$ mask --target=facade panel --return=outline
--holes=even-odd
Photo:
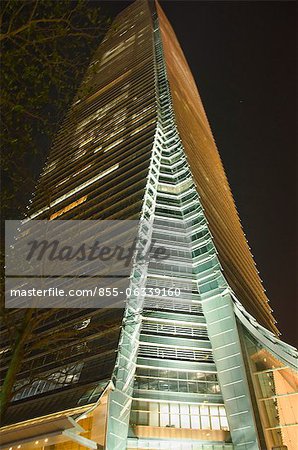
[[[123,285],[144,290],[145,294],[127,296],[126,309],[60,310],[37,326],[32,342],[40,336],[50,336],[60,327],[79,330],[77,338],[60,342],[54,351],[30,352],[20,371],[18,383],[24,383],[33,372],[37,381],[16,395],[8,411],[2,431],[3,448],[54,449],[104,448],[108,450],[140,449],[219,450],[293,449],[297,418],[287,410],[284,398],[290,398],[292,411],[297,392],[296,351],[279,340],[273,317],[240,223],[232,196],[196,86],[175,35],[159,5],[145,0],[137,0],[117,17],[91,62],[84,81],[55,141],[29,210],[28,219],[140,219],[140,235],[145,245],[155,242],[167,250],[168,259],[159,261],[152,252],[145,265],[136,258],[130,277]],[[10,355],[5,353],[2,373],[7,368]]]

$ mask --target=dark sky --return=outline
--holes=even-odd
[[[228,177],[243,226],[269,299],[283,339],[292,344],[297,344],[297,326],[295,280],[295,211],[296,205],[295,186],[295,2],[277,1],[231,1],[169,1],[160,2],[178,37],[198,86]],[[112,13],[119,11],[131,2],[114,1],[105,3]]]

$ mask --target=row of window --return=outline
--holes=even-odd
[[[227,430],[229,429],[225,410],[224,406],[195,405],[191,405],[175,403],[157,403],[137,402],[137,401],[132,404],[131,421],[132,425],[140,425],[162,427],[184,428],[191,429],[218,430],[222,429]]]
[[[192,372],[180,371],[169,369],[164,369],[162,368],[158,369],[139,366],[136,373],[137,376],[162,378],[166,379],[192,381],[207,382],[215,384],[217,383],[217,377],[216,373],[212,372]]]
[[[194,337],[207,337],[208,335],[206,327],[197,328],[197,327],[186,326],[164,323],[148,322],[144,321],[142,324],[142,333],[154,333],[163,334],[182,335]]]
[[[220,394],[220,388],[218,384],[203,382],[187,381],[167,379],[157,379],[151,378],[137,377],[134,384],[135,389],[145,390],[149,390],[175,392],[191,393],[202,394]]]
[[[195,350],[187,349],[183,349],[172,347],[157,347],[157,346],[141,344],[139,348],[139,356],[142,357],[155,358],[164,359],[168,359],[191,360],[205,362],[213,362],[213,358],[211,350],[201,350],[193,349]]]
[[[144,309],[151,310],[149,309],[168,310],[190,313],[202,313],[202,308],[201,304],[196,304],[175,300],[169,301],[163,298],[157,299],[152,298],[147,296],[144,301]]]
[[[33,381],[28,380],[28,386],[26,386],[27,380],[15,386],[17,392],[13,398],[13,402],[14,401],[34,396],[52,390],[70,385],[78,382],[80,377],[81,372],[83,367],[83,363],[78,363],[73,365],[62,368],[58,371],[47,376],[46,378]]]

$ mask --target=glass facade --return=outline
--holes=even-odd
[[[63,440],[47,440],[44,449],[77,448],[100,445],[107,450],[145,449],[206,450],[232,450],[294,449],[295,414],[289,414],[284,399],[297,399],[296,351],[279,340],[274,320],[243,231],[203,107],[189,69],[172,29],[158,3],[138,0],[119,15],[93,58],[81,87],[55,141],[40,179],[26,220],[35,219],[140,219],[140,240],[145,247],[154,241],[167,250],[167,259],[159,260],[152,251],[146,265],[136,259],[129,279],[120,286],[132,288],[125,308],[70,310],[62,310],[41,319],[32,338],[32,346],[37,337],[50,338],[57,330],[75,331],[76,338],[60,340],[56,347],[42,351],[30,349],[20,370],[16,388],[24,386],[34,377],[34,382],[15,395],[7,415],[4,432],[8,433],[39,423],[46,423],[48,417],[67,415],[80,424],[88,420],[88,432],[64,433]],[[2,372],[7,368],[10,353],[4,346]],[[134,295],[134,288],[145,288],[145,295]],[[24,443],[20,440],[12,446],[7,436],[7,449]],[[78,440],[79,433],[89,441]],[[11,311],[17,320],[19,311]]]
[[[228,424],[225,409],[223,405],[219,406],[187,404],[179,403],[154,403],[138,401],[132,404],[131,415],[131,420],[133,424],[160,427],[168,427],[194,429],[221,430],[219,429],[228,430]]]

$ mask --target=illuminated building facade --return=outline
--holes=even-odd
[[[240,223],[230,190],[196,86],[175,35],[159,5],[145,0],[137,0],[117,17],[89,67],[83,84],[55,141],[29,210],[30,219],[141,219],[145,225],[142,231],[145,242],[155,240],[167,248],[170,255],[169,260],[134,266],[130,281],[132,287],[180,289],[180,296],[128,298],[126,309],[58,311],[55,317],[40,326],[39,335],[50,334],[58,327],[75,327],[79,332],[77,341],[62,342],[56,352],[30,353],[19,375],[20,383],[34,369],[36,380],[14,397],[2,430],[3,448],[54,449],[104,448],[108,450],[141,449],[220,450],[293,449],[298,441],[295,408],[297,386],[295,349],[280,341],[271,311]]]

